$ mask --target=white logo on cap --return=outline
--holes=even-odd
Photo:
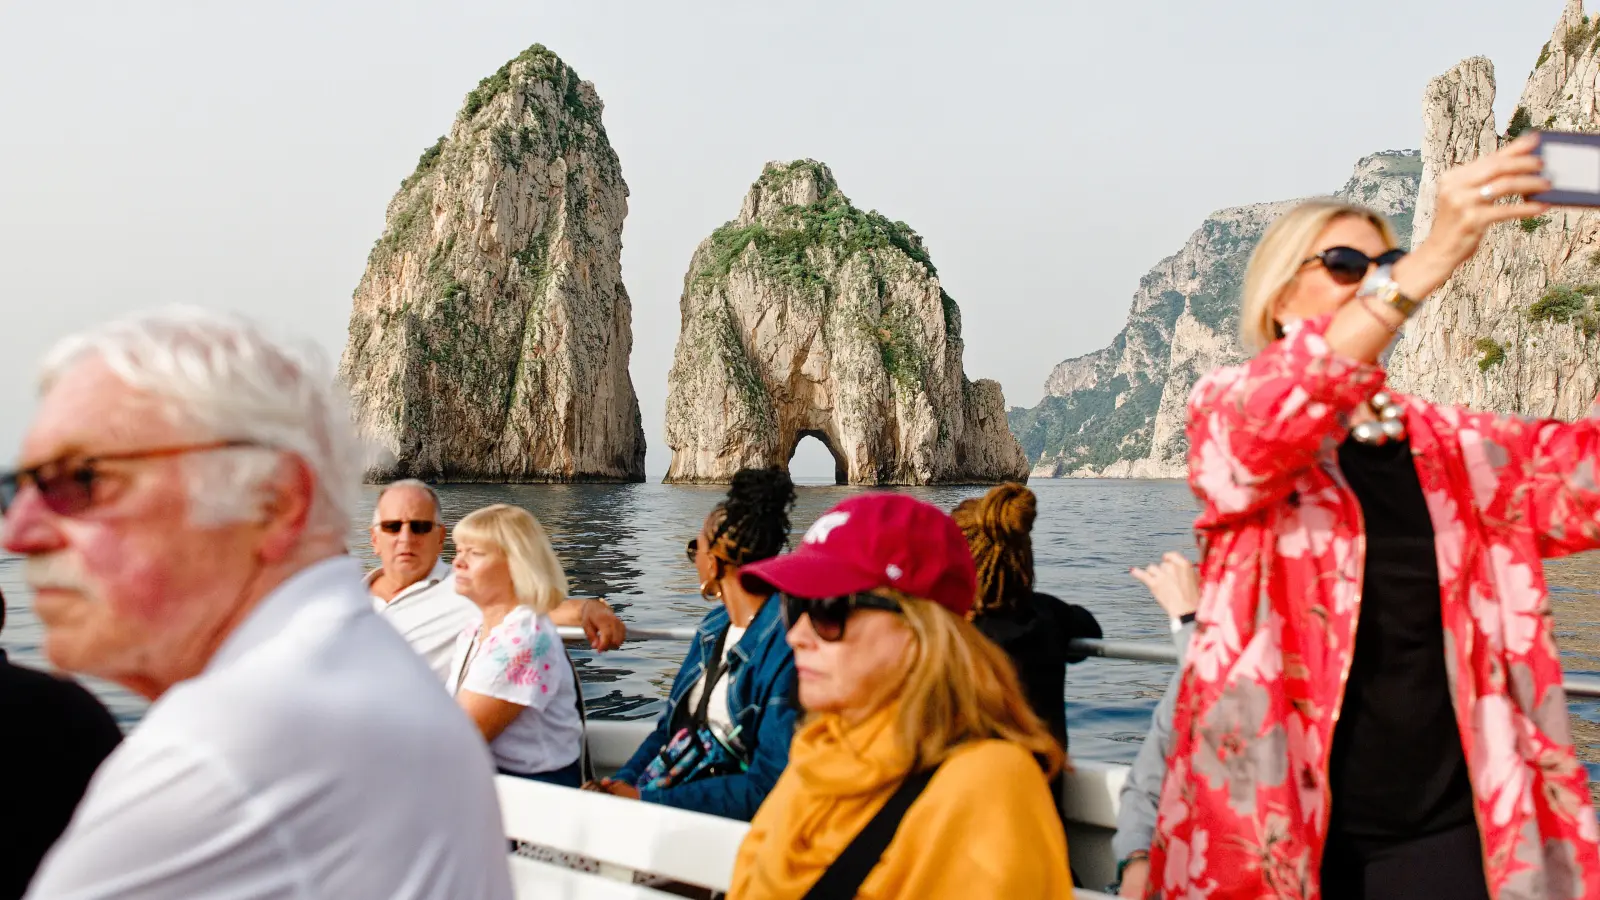
[[[830,512],[817,519],[804,536],[803,542],[809,544],[821,544],[826,542],[830,533],[836,528],[846,523],[850,517],[850,512]]]
[[[890,564],[886,567],[885,574],[891,581],[898,580],[903,574],[902,568],[894,564]]]

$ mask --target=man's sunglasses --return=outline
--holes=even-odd
[[[1319,261],[1335,282],[1344,285],[1356,284],[1363,280],[1373,265],[1392,265],[1404,257],[1407,251],[1400,249],[1389,250],[1374,258],[1352,247],[1341,246],[1328,249],[1303,260],[1301,266]]]
[[[692,564],[696,562],[699,544],[698,538],[692,538],[687,542],[686,551],[687,560]]]
[[[230,440],[116,453],[104,453],[91,456],[64,456],[24,469],[0,473],[0,515],[7,514],[22,491],[31,484],[38,490],[45,506],[58,516],[73,516],[83,513],[95,503],[95,484],[104,476],[99,467],[106,462],[121,462],[168,457],[233,448],[263,446],[253,441]]]
[[[894,612],[902,612],[900,601],[870,593],[858,593],[819,599],[806,599],[784,595],[782,611],[786,630],[792,629],[802,616],[809,616],[813,630],[823,642],[836,642],[844,639],[846,623],[855,609],[876,609]]]
[[[398,534],[408,524],[412,535],[428,535],[438,523],[430,520],[383,520],[378,523],[378,527],[384,532],[390,534]]]

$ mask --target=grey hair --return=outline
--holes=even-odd
[[[380,491],[375,501],[372,516],[372,525],[377,526],[380,521],[378,508],[384,496],[391,491],[397,489],[414,489],[423,491],[430,497],[434,511],[434,521],[442,525],[442,510],[438,494],[434,488],[421,480],[412,478],[405,478],[386,484]]]
[[[251,520],[263,512],[263,489],[288,454],[299,458],[312,473],[316,486],[308,523],[311,530],[344,537],[354,505],[362,465],[343,390],[336,385],[324,356],[310,345],[277,343],[245,318],[186,307],[176,307],[118,320],[65,338],[46,355],[39,384],[44,393],[71,368],[92,357],[101,360],[122,382],[159,400],[175,426],[196,428],[214,439],[248,441],[259,446],[227,449],[184,457],[192,521],[208,525]]]

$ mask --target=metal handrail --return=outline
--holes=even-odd
[[[1068,642],[1068,649],[1073,652],[1103,658],[1155,663],[1176,664],[1176,650],[1170,643],[1158,642],[1077,638]],[[647,628],[628,626],[627,641],[650,640],[690,641],[694,639],[697,630],[691,627]],[[1563,680],[1566,692],[1569,696],[1600,698],[1600,677],[1568,676]],[[559,631],[564,640],[580,642],[586,640],[583,628],[562,626]]]

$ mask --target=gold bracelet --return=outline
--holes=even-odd
[[[1378,321],[1391,335],[1398,333],[1401,326],[1397,324],[1393,325],[1379,313],[1371,308],[1367,301],[1369,296],[1360,296],[1358,299],[1364,311],[1370,316]]]

